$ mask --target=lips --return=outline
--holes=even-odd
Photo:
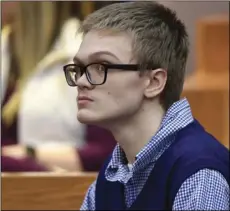
[[[78,108],[84,107],[90,104],[93,100],[90,98],[86,96],[80,95],[77,97],[77,100]]]
[[[94,101],[90,98],[85,96],[78,96],[77,101],[84,101],[82,100],[89,101]]]

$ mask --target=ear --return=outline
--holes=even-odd
[[[144,94],[146,98],[152,98],[158,96],[163,90],[165,86],[167,79],[167,71],[163,69],[157,69],[149,71],[146,83],[146,87],[144,91]]]

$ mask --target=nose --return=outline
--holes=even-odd
[[[90,84],[87,78],[85,73],[77,80],[76,84],[79,89],[88,88],[88,89],[92,89],[93,87],[94,86]]]

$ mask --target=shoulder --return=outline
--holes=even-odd
[[[179,143],[174,145],[173,149],[168,153],[170,157],[174,158],[166,162],[172,162],[169,179],[170,181],[170,201],[175,198],[175,196],[182,184],[189,178],[199,172],[205,177],[207,177],[208,173],[202,174],[203,170],[206,169],[211,170],[209,171],[219,172],[228,183],[229,181],[229,151],[223,146],[213,137],[204,130],[192,130],[190,135],[184,134],[184,136],[180,137]],[[185,134],[188,131],[184,131]]]
[[[211,188],[222,188],[226,190],[229,190],[229,185],[227,181],[223,175],[222,176],[221,172],[215,170],[204,168],[206,169],[202,169],[195,173],[185,180],[181,187],[183,188],[183,186],[186,187],[190,186],[191,188],[193,185],[193,188],[201,188],[205,186],[210,189]]]
[[[201,169],[207,165],[218,168],[220,165],[226,167],[229,163],[229,150],[225,147],[214,137],[204,130],[204,129],[196,120],[185,128],[178,132],[176,139],[168,151],[168,157],[173,157],[175,161],[174,164],[177,170],[184,168],[187,168],[193,166],[200,166]]]
[[[187,187],[192,187],[192,185],[195,187],[201,187],[205,186],[207,188],[211,188],[211,184],[214,189],[216,179],[221,183],[229,184],[229,162],[226,163],[224,159],[219,159],[218,157],[214,157],[203,155],[189,154],[180,157],[172,168],[169,180],[170,180],[170,201],[172,202],[178,192],[181,192],[181,194],[189,194],[191,190]],[[182,188],[183,192],[180,187],[186,187]]]
[[[214,170],[208,169],[203,169],[188,177],[183,183],[177,193],[174,201],[173,208],[175,210],[214,210],[220,210],[225,209],[229,207],[229,185],[223,175],[219,172]]]

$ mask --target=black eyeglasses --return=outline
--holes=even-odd
[[[85,73],[86,77],[90,84],[95,85],[101,85],[105,83],[106,82],[108,69],[119,69],[129,71],[138,71],[139,69],[139,65],[133,64],[106,64],[96,63],[92,63],[85,66],[83,66],[75,64],[68,64],[63,67],[63,68],[65,75],[66,80],[69,86],[77,86],[77,82],[80,77]]]

